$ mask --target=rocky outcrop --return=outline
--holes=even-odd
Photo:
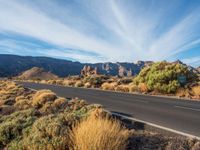
[[[97,71],[97,67],[93,68],[90,66],[85,65],[81,71],[81,75],[86,76],[93,75],[97,75],[98,74]]]

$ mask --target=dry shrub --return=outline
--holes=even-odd
[[[78,81],[75,83],[75,87],[80,87],[84,86],[83,82],[82,81]]]
[[[127,85],[118,85],[115,89],[115,91],[125,92],[129,92],[129,86]]]
[[[37,91],[33,97],[32,105],[36,107],[40,107],[46,103],[46,102],[50,102],[55,100],[57,98],[56,94],[49,90],[39,90],[41,91]]]
[[[72,143],[71,149],[74,150],[122,150],[126,149],[127,143],[127,139],[129,138],[130,132],[128,130],[121,126],[120,122],[116,121],[117,120],[110,119],[107,117],[98,117],[95,115],[90,115],[90,116],[84,119],[79,123],[75,126],[74,126],[70,135],[73,145]]]
[[[3,115],[8,115],[14,112],[15,110],[16,109],[12,106],[6,105],[2,105],[0,108],[0,114]]]
[[[61,108],[59,109],[63,108],[68,105],[68,100],[67,100],[64,98],[59,98],[55,100],[53,104],[53,108],[54,107],[58,109]]]
[[[73,86],[76,82],[77,81],[69,80],[64,80],[63,83],[64,86]]]
[[[148,92],[148,88],[146,84],[144,83],[139,83],[138,87],[140,91],[145,93]]]
[[[138,90],[138,86],[132,83],[130,84],[129,85],[129,92],[137,92]]]
[[[85,88],[90,88],[92,85],[88,82],[87,81],[84,85]]]
[[[200,96],[200,85],[192,87],[192,90],[195,96]]]
[[[118,85],[117,82],[108,83],[106,82],[102,84],[101,87],[103,90],[115,90],[115,89],[117,86]]]
[[[40,83],[45,84],[48,82],[45,80],[41,80]]]
[[[56,80],[49,80],[48,79],[47,84],[56,84]]]
[[[181,97],[188,97],[188,99],[191,95],[188,89],[180,88],[176,91],[176,96]]]
[[[21,100],[26,100],[26,99],[24,95],[19,95],[21,96],[17,96],[15,99],[16,103],[17,102]]]
[[[22,110],[27,109],[31,107],[30,101],[28,100],[18,100],[14,105],[14,107],[20,110]]]
[[[63,80],[55,80],[57,86],[58,85],[63,85]]]

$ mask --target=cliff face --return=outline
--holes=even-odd
[[[24,56],[8,55],[4,55],[0,54],[0,77],[3,77],[16,76],[25,71],[30,69],[34,67],[42,68],[47,71],[52,73],[60,77],[65,77],[69,75],[77,75],[81,74],[81,71],[82,70],[86,70],[82,72],[87,74],[86,68],[84,69],[84,66],[90,67],[89,72],[91,72],[91,68],[95,69],[96,67],[96,73],[101,74],[110,75],[129,76],[133,75],[138,74],[143,67],[152,63],[151,61],[139,61],[136,63],[119,62],[115,63],[108,62],[106,63],[94,63],[96,64],[87,63],[73,62],[71,61],[52,58],[46,57],[36,57]],[[94,74],[95,72],[91,73]]]

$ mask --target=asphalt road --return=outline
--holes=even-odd
[[[101,104],[107,109],[111,111],[121,113],[125,115],[129,116],[161,126],[168,128],[185,133],[200,137],[200,102],[194,101],[175,99],[162,97],[158,97],[142,95],[138,95],[123,93],[105,91],[89,89],[67,87],[51,85],[31,83],[21,83],[26,87],[32,88],[37,90],[38,89],[49,89],[53,91],[60,96],[65,97],[78,97],[84,99],[90,103],[96,103]]]

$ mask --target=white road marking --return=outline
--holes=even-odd
[[[163,126],[157,125],[156,124],[141,120],[136,118],[130,117],[125,116],[117,113],[111,113],[111,114],[119,116],[123,118],[138,122],[140,122],[145,124],[151,126],[164,130],[178,134],[183,136],[196,139],[200,140],[200,137],[187,133],[180,131],[169,128]]]
[[[173,107],[184,109],[196,111],[200,111],[200,109],[199,109],[188,107],[180,106],[176,105]]]

